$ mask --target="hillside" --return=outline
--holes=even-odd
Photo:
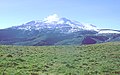
[[[120,75],[120,42],[115,42],[113,43],[106,43],[93,45],[73,46],[41,46],[43,47],[37,46],[9,46],[1,45],[0,48],[0,75]]]
[[[40,20],[34,21],[34,20],[20,25],[11,27],[4,29],[0,29],[0,45],[12,45],[29,46],[46,46],[63,45],[77,45],[94,44],[103,43],[107,42],[111,42],[120,41],[120,30],[106,29],[101,29],[97,28],[94,24],[82,23],[78,21],[76,21],[62,17],[60,17],[55,14],[50,16],[49,16],[43,19],[44,20]]]

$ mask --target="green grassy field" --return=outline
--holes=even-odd
[[[118,42],[116,43],[108,43],[92,45],[82,46],[41,46],[43,47],[35,46],[0,46],[0,75],[120,75],[120,43]]]

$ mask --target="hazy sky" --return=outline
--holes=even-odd
[[[81,22],[90,23],[94,24],[99,28],[107,28],[116,29],[120,29],[120,0],[0,0],[0,29],[3,28],[12,27],[10,26],[20,25],[24,23],[28,22],[32,20],[41,20],[47,16],[54,14],[58,14],[59,16],[69,18],[67,19],[75,20]]]

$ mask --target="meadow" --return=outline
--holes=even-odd
[[[1,45],[0,48],[0,75],[120,75],[120,42],[114,42],[110,43],[107,43],[91,45],[75,46],[15,46]]]

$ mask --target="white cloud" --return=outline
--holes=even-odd
[[[109,30],[104,30],[106,31],[101,31],[98,33],[115,33],[120,34],[120,32]]]
[[[44,23],[51,23],[56,21],[60,21],[58,20],[60,19],[57,14],[52,14],[54,15],[51,15],[43,19],[45,20],[42,20],[46,22]]]

